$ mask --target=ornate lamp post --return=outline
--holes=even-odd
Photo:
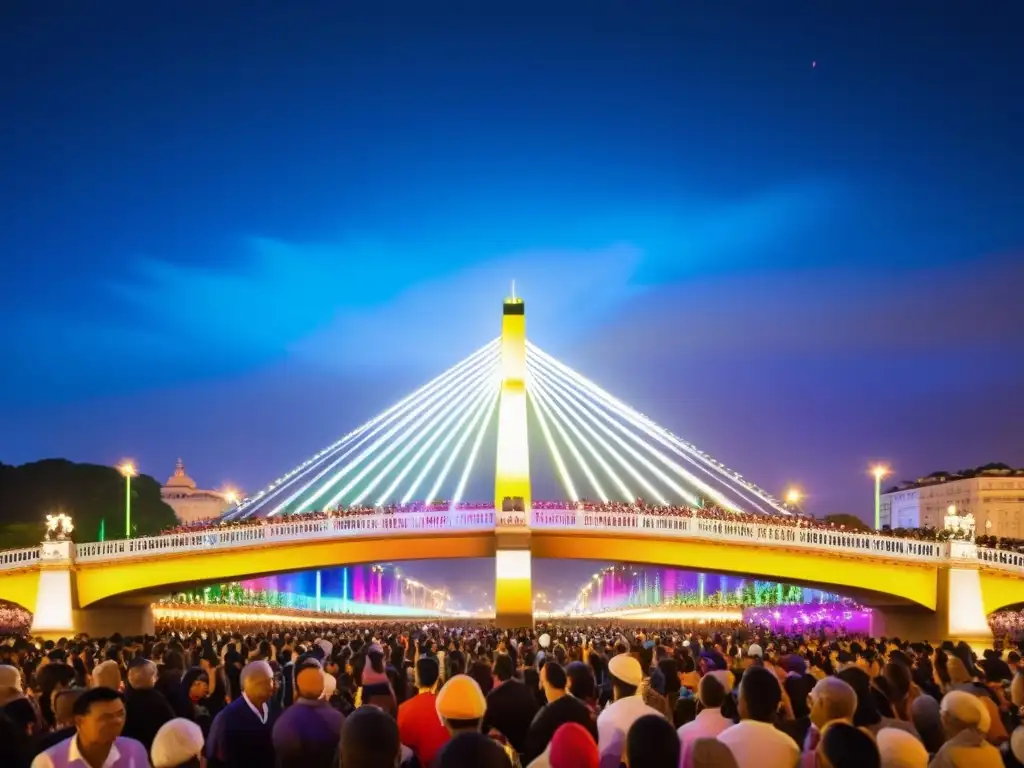
[[[125,489],[126,493],[125,500],[125,539],[131,539],[131,479],[136,473],[136,469],[133,463],[129,462],[124,462],[119,468],[126,481]]]

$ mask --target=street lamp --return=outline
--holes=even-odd
[[[881,481],[885,476],[889,474],[889,468],[881,464],[873,466],[872,473],[875,479],[875,514],[874,518],[875,526],[875,530],[880,530],[880,507]]]
[[[131,479],[136,473],[136,468],[132,462],[125,462],[119,468],[126,481],[125,514],[125,539],[131,539]]]
[[[786,491],[785,498],[786,504],[794,509],[798,509],[803,498],[803,494],[797,487],[791,487]]]

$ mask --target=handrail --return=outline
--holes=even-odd
[[[529,516],[530,527],[540,531],[630,532],[672,538],[711,539],[724,542],[771,545],[927,563],[973,560],[980,566],[1018,573],[1024,572],[1024,553],[978,547],[965,542],[934,542],[869,533],[685,516],[666,516],[627,512],[601,512],[568,508],[561,510],[552,508],[534,509]],[[376,535],[493,530],[499,519],[494,510],[457,509],[395,514],[391,513],[310,519],[293,518],[261,525],[214,528],[198,531],[102,542],[76,543],[74,561],[91,563],[155,555],[244,548],[268,544]],[[0,551],[0,572],[35,567],[40,560],[41,546]]]
[[[367,515],[292,521],[255,526],[217,528],[191,533],[175,533],[158,536],[76,545],[76,562],[92,562],[155,554],[173,554],[216,549],[231,549],[265,544],[343,538],[375,533],[402,534],[429,532],[492,530],[495,524],[494,510]]]
[[[663,516],[623,513],[599,513],[584,511],[562,511],[534,510],[531,514],[531,528],[552,530],[557,529],[603,531],[648,532],[672,538],[711,538],[717,541],[779,545],[809,549],[820,549],[919,561],[932,561],[946,557],[947,548],[943,542],[931,542],[851,532],[692,517]]]
[[[11,570],[33,566],[38,561],[40,556],[41,546],[37,546],[18,549],[0,550],[0,570]]]

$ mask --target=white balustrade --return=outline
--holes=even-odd
[[[152,554],[169,554],[242,548],[268,544],[342,538],[356,538],[363,535],[386,534],[412,534],[426,532],[490,530],[495,526],[494,511],[457,510],[398,514],[363,515],[305,520],[298,518],[282,518],[280,522],[270,521],[262,525],[216,528],[190,533],[174,533],[166,535],[97,543],[80,544],[76,546],[76,561],[81,562],[101,561]]]
[[[945,543],[923,541],[862,533],[724,520],[693,517],[662,516],[630,513],[608,513],[583,510],[533,510],[531,517],[531,528],[551,530],[578,530],[649,533],[658,537],[706,539],[722,542],[750,543],[842,552],[907,560],[928,561],[945,558],[947,550]]]
[[[6,550],[0,551],[0,570],[11,570],[28,567],[37,563],[39,559],[41,547],[36,546],[27,548]]]
[[[967,545],[961,547],[953,558],[950,543],[878,535],[873,533],[821,529],[693,517],[660,516],[626,512],[616,513],[569,509],[534,509],[530,514],[530,527],[538,530],[561,531],[627,532],[656,537],[706,539],[722,542],[758,544],[921,562],[959,560],[965,556],[978,561],[981,566],[1020,573],[1024,572],[1024,554]],[[76,562],[98,562],[158,555],[245,548],[269,544],[379,535],[400,535],[420,533],[493,530],[500,520],[492,509],[464,509],[448,511],[442,509],[411,513],[362,515],[316,519],[285,518],[260,525],[212,528],[207,530],[75,545]],[[0,571],[31,567],[39,563],[40,547],[0,551]]]

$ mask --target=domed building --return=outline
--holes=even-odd
[[[233,494],[210,490],[198,489],[195,481],[187,473],[180,457],[176,463],[174,472],[161,488],[161,497],[174,511],[180,523],[188,523],[221,515],[235,500]]]

